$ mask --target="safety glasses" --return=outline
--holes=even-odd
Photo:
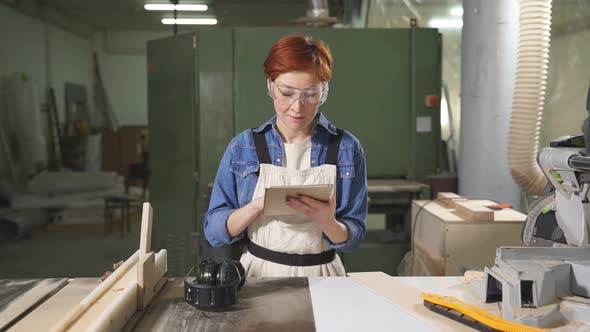
[[[300,101],[306,106],[317,107],[321,106],[325,102],[328,92],[328,82],[323,82],[316,85],[301,89],[296,88],[285,85],[278,82],[273,82],[269,80],[268,85],[269,94],[280,106],[292,106],[295,102]]]

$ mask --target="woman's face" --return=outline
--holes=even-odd
[[[319,78],[315,72],[298,72],[287,72],[280,75],[274,81],[270,83],[270,91],[273,97],[274,106],[277,116],[277,123],[280,129],[283,128],[294,131],[300,131],[309,129],[313,121],[318,109],[321,97],[322,85]]]

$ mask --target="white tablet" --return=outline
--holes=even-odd
[[[275,186],[266,188],[265,193],[263,215],[269,216],[280,215],[291,215],[301,213],[285,204],[288,197],[306,196],[317,200],[327,202],[333,189],[333,184],[320,184],[318,185],[304,185],[282,186]]]

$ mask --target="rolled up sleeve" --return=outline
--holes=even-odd
[[[342,188],[342,192],[348,191],[348,202],[341,201],[336,212],[336,219],[348,228],[348,240],[342,243],[336,244],[332,242],[324,235],[328,242],[331,248],[344,252],[349,252],[356,248],[364,238],[366,234],[368,205],[368,191],[366,171],[366,163],[364,154],[360,148],[359,153],[355,154],[355,178],[351,181],[343,181],[343,186],[348,186],[348,188]]]
[[[221,161],[215,180],[208,210],[204,220],[204,227],[205,237],[212,246],[217,247],[231,244],[243,238],[244,232],[232,239],[229,234],[227,227],[227,221],[232,212],[239,207],[237,195],[236,180],[234,174],[230,171],[230,166],[232,158],[232,143],[230,143],[227,148]]]

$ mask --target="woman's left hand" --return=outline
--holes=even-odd
[[[336,206],[335,198],[332,193],[329,198],[328,202],[319,201],[306,196],[300,196],[297,198],[288,198],[287,205],[303,213],[311,220],[318,225],[333,243],[338,244],[347,241],[349,236],[348,229],[344,224],[336,220],[335,214]]]
[[[319,201],[307,196],[300,196],[297,198],[288,198],[287,205],[305,214],[310,219],[321,226],[330,224],[336,222],[335,218],[336,202],[333,194],[331,194],[329,198],[328,202]]]

